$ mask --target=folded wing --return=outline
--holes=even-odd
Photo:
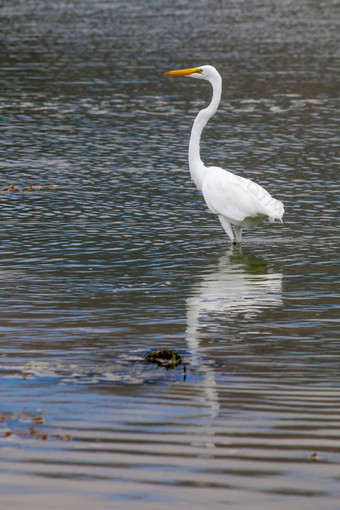
[[[260,222],[267,218],[273,221],[277,219],[281,220],[284,212],[284,207],[282,203],[272,197],[264,188],[250,180],[236,175],[217,167],[210,167],[204,180],[202,188],[203,195],[209,210],[218,215],[222,215],[232,223],[245,226]]]

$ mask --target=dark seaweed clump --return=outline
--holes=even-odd
[[[183,361],[180,355],[174,351],[166,349],[160,349],[162,350],[152,351],[144,357],[147,362],[154,363],[161,367],[168,369],[172,369],[179,365]]]

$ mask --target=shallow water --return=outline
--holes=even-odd
[[[338,231],[339,105],[337,4],[329,1],[272,2],[172,2],[83,2],[10,2],[1,7],[1,173],[0,332],[1,358],[0,487],[2,504],[8,509],[28,508],[139,508],[213,508],[338,509],[340,472],[339,349],[339,236]],[[187,144],[194,113],[210,99],[209,85],[161,76],[163,71],[206,63],[215,65],[225,79],[221,109],[205,130],[202,151],[205,160],[256,180],[285,204],[284,224],[265,224],[245,233],[242,249],[232,248],[213,214],[208,214],[187,170]],[[168,371],[143,361],[147,353],[164,346],[180,352],[184,363]]]

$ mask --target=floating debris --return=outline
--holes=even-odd
[[[45,422],[45,421],[44,417],[40,416],[34,416],[31,421],[33,422],[31,423],[40,424],[44,424]]]
[[[45,424],[45,418],[40,415],[30,415],[20,411],[14,413],[10,413],[0,412],[0,418],[2,422],[11,422],[9,427],[8,423],[5,423],[5,428],[0,428],[0,437],[11,438],[15,437],[17,440],[22,439],[32,439],[45,441],[48,440],[59,440],[68,441],[72,440],[72,435],[66,432],[62,433],[48,433],[40,428]],[[29,424],[23,427],[23,424],[28,424]]]
[[[3,187],[2,192],[8,192],[6,193],[12,192],[16,190],[16,187],[14,185],[10,185],[6,188],[4,188]]]
[[[1,192],[6,193],[26,193],[40,191],[44,191],[53,189],[58,188],[58,185],[53,184],[39,185],[29,185],[25,187],[19,187],[12,184],[10,184],[10,185],[6,187],[1,189]]]
[[[69,434],[60,434],[58,437],[57,435],[58,439],[69,441],[70,439],[71,441],[71,435]]]
[[[154,363],[161,367],[168,369],[172,369],[179,365],[183,361],[180,355],[174,351],[166,349],[162,349],[160,350],[151,352],[144,357],[147,362]]]

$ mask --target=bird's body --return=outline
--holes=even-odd
[[[193,124],[189,145],[189,167],[191,176],[197,187],[202,193],[209,210],[218,216],[222,226],[234,244],[241,243],[242,229],[251,227],[261,223],[267,219],[271,221],[282,220],[284,209],[283,203],[273,198],[264,188],[250,180],[215,166],[206,167],[200,157],[200,140],[203,129],[207,122],[215,113],[220,102],[222,85],[222,78],[213,66],[201,66],[203,67],[167,72],[166,75],[189,76],[207,80],[211,83],[213,90],[212,100],[208,107],[199,112]]]

